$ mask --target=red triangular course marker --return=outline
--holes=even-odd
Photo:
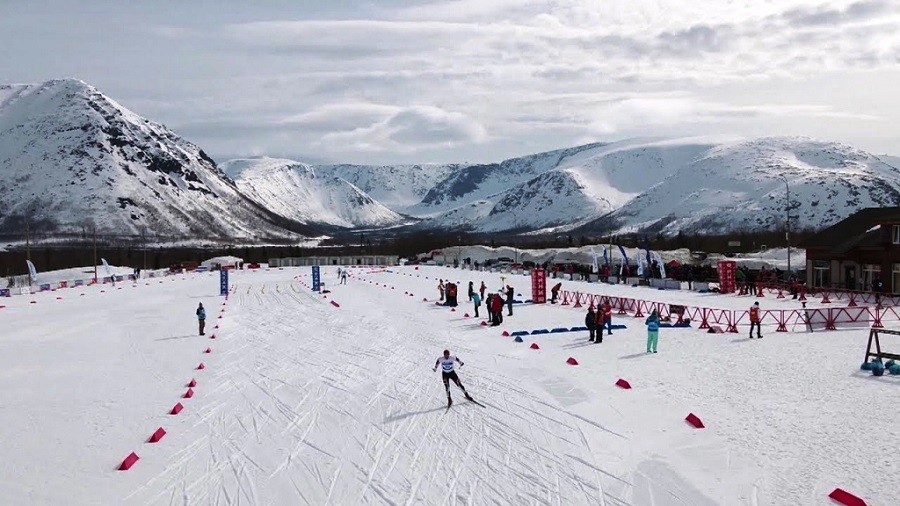
[[[630,389],[632,388],[629,382],[621,378],[617,380],[616,385],[617,386],[623,389]]]
[[[167,432],[162,428],[160,427],[151,435],[148,442],[151,443],[156,443],[160,441],[164,436]]]
[[[183,398],[192,398],[194,394],[193,390],[190,388],[188,388],[186,392],[183,394]]]
[[[130,469],[139,459],[136,453],[132,452],[123,460],[118,469],[118,470],[122,471],[126,471]]]
[[[570,356],[567,360],[567,364],[572,365],[577,365],[579,364],[577,360],[575,358],[571,357]]]
[[[486,326],[489,324],[485,321],[481,321],[480,325],[482,326]]]
[[[464,316],[464,318],[468,318],[471,316],[467,313],[465,313]]]
[[[685,419],[688,423],[698,429],[706,428],[701,419],[692,413],[690,413]]]
[[[867,506],[866,502],[862,499],[840,488],[835,488],[829,495],[830,498],[837,502],[846,506]]]
[[[191,388],[196,387],[197,383],[195,380],[195,379],[192,378],[191,380],[186,386]]]
[[[503,331],[502,336],[506,337],[510,336],[509,332],[507,331]]]
[[[539,345],[536,343],[532,343],[530,347],[532,349],[536,350],[540,349]]]
[[[203,352],[207,354],[211,353],[211,348],[208,347],[208,348]]]
[[[340,305],[336,302],[333,300],[331,300],[330,303],[335,307],[340,307]]]
[[[216,335],[214,334],[213,333],[210,337],[210,339],[216,339]]]
[[[205,365],[201,362],[197,367],[196,369],[199,370],[205,369]]]

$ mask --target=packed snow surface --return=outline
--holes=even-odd
[[[839,486],[875,504],[894,504],[900,485],[900,468],[890,445],[900,434],[891,406],[897,406],[900,377],[874,378],[858,371],[866,342],[867,330],[779,334],[764,326],[765,340],[748,340],[743,333],[712,335],[692,329],[661,329],[658,354],[646,355],[643,319],[615,315],[613,323],[628,325],[597,344],[588,344],[585,332],[528,336],[519,344],[500,332],[583,325],[584,310],[552,305],[517,305],[501,327],[481,327],[465,297],[468,280],[498,290],[504,281],[528,298],[529,278],[426,266],[354,270],[347,285],[338,285],[333,269],[322,270],[328,297],[310,292],[308,268],[231,272],[232,294],[223,307],[216,273],[191,274],[110,286],[92,286],[0,299],[0,388],[5,402],[0,403],[0,495],[7,504],[388,504],[820,505]],[[452,387],[455,403],[450,410],[433,362],[445,347],[462,359],[461,381],[484,408],[468,402]],[[435,305],[437,278],[461,281],[461,305],[455,312]],[[653,291],[659,300],[677,296],[721,307],[747,307],[749,298]],[[592,284],[581,289],[632,297],[652,291]],[[199,301],[208,309],[207,337],[198,336],[194,311]],[[131,451],[141,457],[128,472],[115,470]],[[683,421],[690,412],[702,418],[707,428],[697,431]],[[793,307],[794,301],[765,299],[765,306]],[[160,426],[167,434],[156,444],[147,440]],[[192,398],[182,398],[192,377],[197,383]],[[166,414],[179,401],[185,408],[176,416]],[[618,378],[629,380],[632,390],[615,387]]]

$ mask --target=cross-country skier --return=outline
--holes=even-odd
[[[347,285],[347,271],[345,270],[344,269],[341,273],[341,284]]]
[[[463,392],[466,399],[471,401],[475,401],[467,392],[461,383],[454,369],[456,362],[462,367],[465,364],[455,356],[451,355],[449,350],[444,350],[443,355],[438,358],[434,366],[433,371],[437,371],[437,368],[440,364],[442,371],[442,380],[447,394],[448,404],[448,409],[452,404],[452,398],[450,392],[450,388],[449,381],[452,380]]]
[[[755,326],[757,333],[757,338],[762,338],[761,331],[760,323],[761,323],[759,302],[756,301],[749,311],[750,329],[749,338],[753,340],[753,330]]]
[[[199,335],[204,336],[206,313],[202,303],[199,303],[198,307],[196,311],[196,315],[198,319],[199,331]]]

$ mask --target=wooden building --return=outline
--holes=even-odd
[[[825,229],[803,242],[800,246],[806,249],[807,261],[807,282],[808,286],[870,291],[876,279],[881,280],[885,292],[900,293],[900,207],[865,208],[843,220]]]

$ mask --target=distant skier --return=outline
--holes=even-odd
[[[451,355],[449,350],[444,350],[442,355],[436,361],[433,370],[436,372],[439,365],[441,366],[442,374],[442,380],[447,394],[448,408],[452,405],[452,398],[450,392],[450,387],[449,383],[451,379],[463,392],[466,399],[471,401],[475,401],[467,392],[461,383],[454,369],[457,362],[461,367],[465,364],[455,356]]]
[[[473,293],[471,297],[472,300],[474,304],[474,309],[475,313],[474,315],[477,319],[479,316],[479,309],[481,305],[481,299],[479,294],[477,293]]]
[[[347,270],[342,270],[341,273],[341,284],[347,285]]]
[[[338,266],[337,272],[337,276],[340,281],[342,274],[342,269],[339,267]]]
[[[658,335],[660,323],[660,319],[657,311],[655,308],[645,322],[648,331],[647,344],[647,353],[657,353]]]
[[[749,338],[752,339],[753,337],[753,330],[755,326],[757,333],[757,338],[762,338],[761,331],[761,323],[759,302],[757,300],[749,310],[750,328]]]
[[[513,314],[514,288],[508,285],[507,284],[507,289],[506,294],[507,298],[506,301],[508,308],[508,316],[512,316]]]
[[[199,330],[199,335],[204,336],[205,326],[206,313],[202,303],[199,303],[198,307],[196,311],[196,315],[198,320]]]
[[[439,280],[438,288],[440,297],[440,301],[444,301],[445,293],[445,285],[442,279]]]

